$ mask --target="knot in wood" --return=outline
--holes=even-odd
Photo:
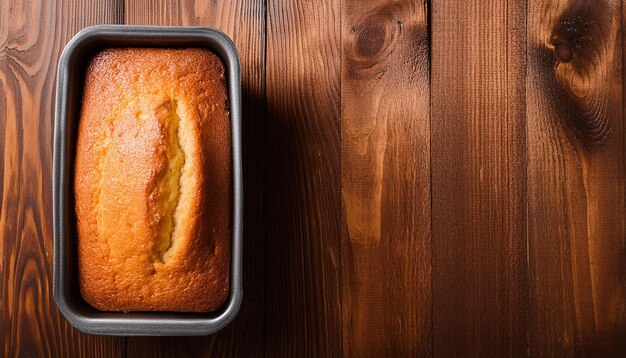
[[[359,56],[366,57],[373,57],[379,54],[384,48],[386,42],[390,39],[387,39],[387,30],[385,25],[380,22],[373,22],[367,21],[362,27],[358,34],[356,48]]]
[[[351,64],[349,74],[350,76],[358,78],[372,78],[383,72],[384,63],[389,56],[393,53],[397,39],[402,33],[403,23],[394,16],[396,8],[391,7],[386,7],[375,9],[356,20],[354,25],[350,27],[349,38],[345,51],[347,62]]]
[[[563,43],[558,43],[554,45],[554,47],[555,55],[558,60],[565,63],[571,62],[573,58],[573,52],[571,48],[567,44]]]
[[[583,12],[581,9],[571,9],[563,15],[557,23],[550,40],[550,44],[554,47],[554,55],[557,60],[564,63],[575,62],[574,66],[580,69],[587,67],[593,63],[593,58],[597,56],[598,48],[602,46],[603,37],[601,29],[599,27],[599,22],[593,19],[594,16],[600,16],[596,13]]]

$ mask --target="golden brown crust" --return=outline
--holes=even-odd
[[[95,308],[106,311],[161,311],[204,312],[218,309],[227,298],[229,291],[231,192],[231,162],[230,129],[223,64],[216,55],[204,49],[165,49],[128,48],[105,50],[96,55],[88,67],[78,134],[75,167],[75,193],[79,235],[78,248],[80,290],[84,299]]]

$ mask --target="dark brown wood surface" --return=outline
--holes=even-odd
[[[50,1],[0,1],[0,357],[182,356],[444,356],[626,356],[626,231],[624,111],[623,31],[626,9],[620,0],[500,0],[495,2],[443,0],[313,0]],[[51,297],[52,261],[51,169],[55,69],[64,44],[83,27],[101,23],[210,26],[220,29],[233,38],[241,56],[244,123],[244,303],[234,323],[210,337],[101,337],[80,333],[62,318]]]
[[[265,320],[265,352],[267,356],[297,356],[305,353],[312,356],[336,356],[341,354],[340,251],[341,200],[340,193],[340,60],[339,2],[331,0],[307,1],[271,1],[267,2],[266,55],[266,91],[267,119],[265,131],[267,142],[265,200],[266,221]]]
[[[525,72],[525,6],[523,1],[481,2],[434,1],[431,20],[431,124],[432,200],[433,344],[435,351],[445,356],[524,356],[527,349],[526,183]]]
[[[343,211],[341,252],[343,353],[347,356],[395,356],[399,355],[424,356],[432,351],[431,322],[431,279],[429,143],[429,59],[427,5],[425,1],[375,2],[352,0],[342,3],[341,149],[341,168]]]
[[[552,4],[534,1],[529,4],[527,69],[528,191],[529,329],[529,348],[532,356],[620,356],[626,353],[626,251],[624,238],[624,151],[621,2],[616,0],[606,1],[599,6],[593,6],[587,1],[570,0]]]
[[[3,2],[0,6],[0,79],[2,91],[0,98],[0,212],[0,273],[1,278],[0,307],[0,356],[61,357],[83,355],[110,357],[124,356],[124,338],[98,337],[80,333],[63,319],[52,298],[52,206],[51,183],[53,115],[56,68],[62,49],[75,33],[84,27],[100,23],[124,23],[121,8],[117,3],[86,2],[82,4],[48,1]]]

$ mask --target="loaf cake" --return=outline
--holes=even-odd
[[[116,48],[97,53],[87,68],[76,147],[74,184],[78,237],[79,286],[83,298],[94,308],[104,311],[154,311],[207,312],[219,308],[228,297],[231,235],[231,145],[228,101],[223,64],[215,54],[205,49]]]

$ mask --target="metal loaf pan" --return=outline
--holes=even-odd
[[[86,28],[77,34],[65,47],[58,66],[54,139],[53,176],[53,211],[54,257],[53,294],[59,309],[71,325],[86,333],[109,335],[207,335],[216,332],[233,320],[239,309],[242,297],[242,199],[241,138],[241,97],[240,64],[235,46],[227,36],[217,30],[200,27],[168,27],[105,25]],[[233,211],[232,216],[232,244],[229,298],[219,310],[207,313],[141,312],[128,313],[98,311],[84,301],[79,292],[77,268],[77,236],[73,194],[73,170],[75,143],[86,67],[93,55],[99,50],[112,47],[202,47],[210,49],[220,57],[226,69],[232,136]]]

